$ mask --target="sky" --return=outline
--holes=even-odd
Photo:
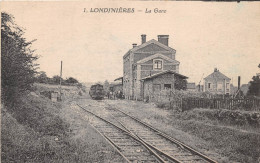
[[[25,36],[28,41],[36,39],[38,40],[32,45],[32,49],[36,49],[36,54],[41,56],[37,61],[40,65],[40,71],[45,71],[49,77],[60,74],[60,61],[63,60],[63,79],[71,76],[76,78],[81,82],[95,82],[108,80],[111,81],[123,75],[123,56],[128,50],[132,48],[132,43],[141,44],[141,34],[147,34],[147,41],[153,39],[157,39],[157,35],[165,34],[169,36],[169,46],[176,50],[176,58],[180,63],[180,73],[189,77],[188,82],[194,82],[197,84],[205,77],[213,72],[214,68],[218,68],[220,72],[231,78],[234,85],[237,85],[237,77],[241,75],[241,84],[247,84],[255,74],[259,72],[258,64],[260,63],[260,2],[185,2],[163,1],[159,2],[151,1],[119,1],[101,2],[97,1],[85,2],[62,2],[2,2],[1,6],[1,10],[13,15],[16,23],[25,29]],[[124,7],[123,8],[135,8],[135,13],[90,13],[90,8],[112,8]],[[165,13],[145,13],[146,8],[152,10],[156,8],[167,11]],[[84,13],[84,8],[89,11]],[[143,10],[139,13],[137,10]]]

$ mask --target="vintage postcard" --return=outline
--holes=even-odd
[[[220,163],[233,162],[260,163],[260,2],[215,2],[193,1],[36,1],[2,1],[1,6],[1,162],[77,162],[102,163],[131,162],[136,163],[167,162],[203,163],[201,162]]]

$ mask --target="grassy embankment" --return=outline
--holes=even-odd
[[[164,108],[158,108],[154,105],[149,103],[145,104],[141,102],[121,100],[123,101],[110,101],[106,101],[113,106],[128,112],[137,117],[174,137],[190,146],[220,162],[241,162],[256,163],[259,161],[260,153],[260,133],[259,124],[260,122],[259,117],[260,113],[258,112],[233,111],[204,109],[195,109],[188,111],[182,112],[174,110],[168,110]],[[249,115],[254,118],[258,117],[258,121],[252,121]]]
[[[80,112],[70,107],[69,99],[73,96],[74,98],[78,97],[78,91],[76,87],[67,88],[66,92],[68,101],[59,102],[51,102],[48,98],[41,96],[39,92],[45,90],[45,91],[53,89],[54,86],[42,85],[36,84],[36,88],[35,92],[23,97],[14,107],[1,107],[2,120],[1,131],[2,153],[1,152],[2,162],[122,162],[122,160],[106,141],[89,125]]]

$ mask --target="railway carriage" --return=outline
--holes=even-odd
[[[90,95],[92,99],[97,100],[99,100],[104,99],[105,93],[103,86],[104,85],[98,84],[94,84],[96,85],[92,85],[90,88],[89,95]]]

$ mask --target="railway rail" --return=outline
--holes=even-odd
[[[111,107],[105,107],[109,113],[102,117],[91,111],[79,105],[78,106],[97,119],[91,122],[93,127],[95,127],[98,132],[106,138],[126,161],[127,162],[179,162],[177,163],[184,162],[182,163],[191,162],[197,162],[201,163],[205,162],[216,163],[214,160],[193,149],[153,127],[143,122],[135,117],[124,112],[118,109]]]
[[[203,154],[188,146],[181,142],[166,134],[162,132],[150,125],[131,115],[127,114],[127,113],[115,108],[111,107],[107,108],[114,117],[119,121],[120,121],[126,126],[133,132],[137,135],[138,135],[145,140],[159,149],[160,149],[171,156],[175,157],[177,159],[181,162],[204,162],[217,163],[216,161]]]

